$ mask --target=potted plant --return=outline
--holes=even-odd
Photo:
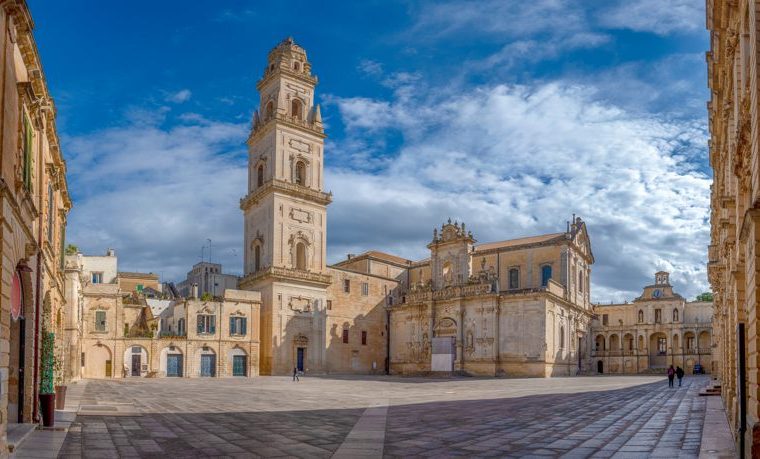
[[[62,410],[65,408],[65,400],[67,387],[64,380],[64,359],[59,351],[59,355],[55,359],[54,363],[55,401],[55,409]]]
[[[55,359],[54,350],[54,333],[43,331],[41,355],[41,371],[40,392],[39,396],[40,402],[40,408],[44,427],[51,427],[54,425],[55,411],[54,373],[54,363]]]

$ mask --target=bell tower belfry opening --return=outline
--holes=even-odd
[[[307,361],[301,363],[307,368],[317,368],[322,355],[317,350],[324,343],[309,333],[316,327],[309,323],[326,305],[326,287],[331,284],[326,265],[326,208],[333,196],[324,192],[324,132],[319,105],[314,104],[314,94],[318,79],[311,72],[311,66],[304,49],[291,38],[286,38],[271,50],[262,77],[256,85],[260,97],[259,108],[254,112],[251,131],[247,142],[249,150],[247,195],[239,202],[244,215],[244,275],[240,288],[260,291],[262,295],[261,374],[290,374],[296,364],[289,345],[298,334],[308,337]],[[299,320],[288,320],[296,314]]]

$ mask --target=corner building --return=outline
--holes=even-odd
[[[711,187],[711,241],[708,250],[708,277],[714,293],[714,317],[715,343],[720,362],[717,369],[722,385],[722,395],[731,428],[740,450],[744,450],[746,457],[760,457],[760,202],[760,79],[758,69],[760,54],[760,0],[708,0],[706,4],[707,26],[710,31],[710,50],[707,54],[708,82],[711,97],[707,105],[710,131],[709,159],[713,172],[713,183]]]

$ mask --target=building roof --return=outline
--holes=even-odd
[[[496,242],[484,243],[475,246],[475,252],[490,250],[494,249],[509,248],[539,244],[551,241],[555,239],[565,238],[565,233],[553,233],[549,234],[513,239]]]
[[[346,259],[335,264],[336,267],[346,263],[362,259],[371,258],[394,264],[406,266],[410,265],[413,261],[407,259],[383,252],[375,250],[371,250],[357,255],[351,255]]]
[[[117,273],[117,277],[132,278],[144,278],[157,279],[159,278],[158,274],[151,273],[129,272],[121,271]]]

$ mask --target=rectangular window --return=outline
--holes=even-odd
[[[208,315],[198,314],[197,317],[197,334],[215,334],[215,315]]]
[[[23,159],[23,181],[24,187],[28,192],[32,192],[32,170],[33,154],[32,150],[33,140],[33,130],[31,122],[25,114],[23,116],[22,137]]]
[[[350,280],[348,279],[344,279],[343,283],[343,287],[344,293],[350,293]]]
[[[347,329],[343,329],[342,339],[343,343],[348,343],[349,341],[349,330]]]
[[[609,318],[608,314],[603,314],[602,317],[602,324],[604,325],[608,325],[609,319]]]
[[[367,345],[367,331],[362,331],[361,334],[362,345]]]
[[[83,351],[81,354],[81,366],[84,367],[85,365],[85,354]]]
[[[332,302],[331,300],[327,300],[326,305],[326,309],[328,310],[332,310]]]
[[[661,310],[662,309],[655,309],[655,323],[662,323]]]
[[[692,350],[696,347],[694,345],[695,343],[695,338],[693,337],[687,337],[686,340],[686,349],[688,350]]]
[[[509,289],[518,289],[519,287],[519,269],[517,268],[513,268],[509,270]]]
[[[106,331],[106,311],[96,311],[95,316],[95,330],[98,331]]]
[[[246,327],[247,329],[247,319],[244,317],[230,317],[230,335],[245,336],[247,332]]]
[[[131,349],[132,354],[140,354],[141,352],[141,347],[139,346],[133,346]]]
[[[657,347],[659,356],[660,355],[666,355],[667,351],[667,342],[666,338],[662,337],[658,338],[658,347]]]
[[[92,283],[95,284],[99,284],[103,282],[103,273],[101,272],[93,272],[92,275]]]
[[[369,287],[368,283],[364,282],[366,283],[362,283],[362,295],[364,296],[368,296],[369,288]]]

